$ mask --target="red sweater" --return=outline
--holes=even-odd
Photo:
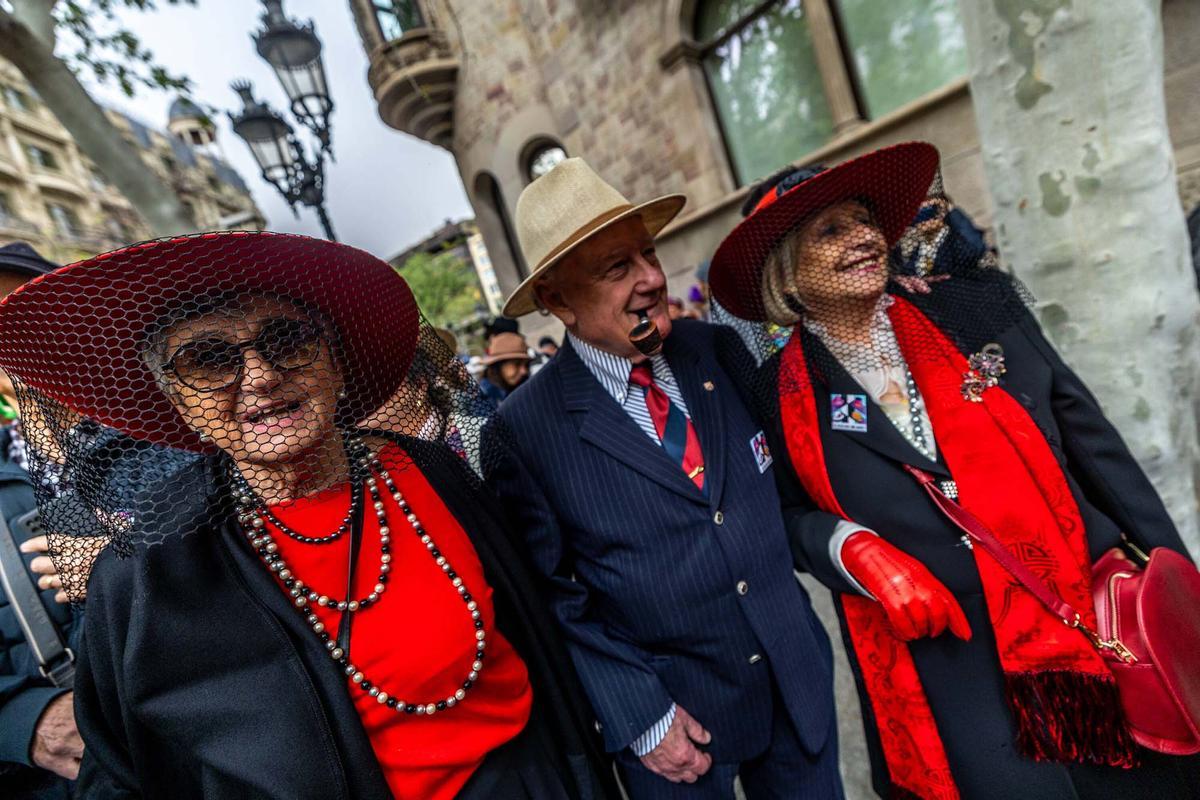
[[[479,558],[466,534],[419,470],[397,446],[388,445],[380,456],[402,495],[478,603],[485,625],[488,647],[478,681],[459,705],[431,716],[402,714],[383,705],[348,680],[348,689],[393,794],[399,798],[452,799],[490,751],[514,738],[528,721],[533,696],[526,667],[506,639],[496,631],[491,588],[486,584]],[[391,530],[392,571],[381,601],[353,615],[350,651],[353,663],[381,690],[412,703],[435,702],[455,692],[470,671],[475,649],[475,630],[467,608],[387,492],[381,491]],[[329,544],[304,544],[268,526],[294,575],[316,591],[344,599],[349,536]],[[350,503],[348,484],[271,509],[291,529],[307,535],[325,535],[338,527]],[[361,599],[371,592],[379,572],[379,524],[368,508],[352,599]],[[310,605],[334,636],[341,616],[337,610]]]

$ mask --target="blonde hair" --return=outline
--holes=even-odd
[[[764,264],[761,283],[761,299],[767,320],[783,327],[792,327],[802,319],[803,314],[798,310],[802,305],[796,290],[794,277],[801,248],[800,242],[803,223],[793,227],[769,253]]]

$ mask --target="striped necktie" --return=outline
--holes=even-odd
[[[663,389],[655,383],[650,363],[642,363],[632,367],[630,383],[643,388],[647,407],[656,430],[667,455],[680,465],[691,481],[701,490],[705,490],[704,461],[696,431],[690,420],[669,398]]]

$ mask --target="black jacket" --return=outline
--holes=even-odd
[[[1033,762],[1016,755],[996,648],[973,556],[960,540],[961,533],[941,514],[902,466],[905,462],[936,474],[939,479],[952,478],[943,461],[931,462],[912,447],[868,396],[867,432],[831,430],[830,393],[867,393],[825,353],[817,353],[822,344],[808,332],[801,332],[810,363],[833,364],[824,382],[813,381],[825,461],[835,494],[850,519],[872,529],[923,564],[957,596],[971,626],[974,638],[964,643],[948,634],[914,641],[909,646],[962,796],[970,800],[1090,798],[1189,798],[1186,780],[1200,781],[1196,760],[1149,756],[1144,769],[1128,770]],[[1145,549],[1163,546],[1187,554],[1182,541],[1157,494],[1088,389],[1051,348],[1031,315],[1025,314],[995,339],[1004,349],[1007,371],[1000,385],[1030,413],[1062,467],[1082,515],[1092,560],[1120,542],[1122,530]],[[751,375],[740,339],[730,329],[721,337],[719,349],[727,365],[741,364],[741,387],[763,418],[774,458],[787,528],[796,564],[837,593],[854,591],[831,562],[829,541],[838,518],[816,508],[796,476],[782,432],[776,384],[780,354],[775,354]],[[890,796],[890,783],[850,638],[843,635],[861,696],[875,789],[883,796]],[[928,310],[931,298],[907,296],[915,304]]]
[[[84,655],[77,678],[76,705],[81,731],[96,764],[80,776],[88,797],[346,799],[390,798],[389,790],[346,688],[344,675],[316,641],[230,520],[214,516],[213,462],[201,461],[177,476],[180,507],[145,526],[165,534],[162,545],[140,546],[125,560],[107,550],[97,561],[90,581]],[[615,796],[611,772],[590,728],[590,716],[572,669],[522,560],[499,521],[499,512],[490,496],[468,489],[466,467],[434,445],[407,439],[403,444],[470,537],[494,592],[497,625],[526,663],[534,691],[534,712],[554,734],[583,797]],[[171,535],[183,519],[200,519],[198,532],[184,536]]]
[[[27,643],[7,597],[0,590],[0,797],[46,800],[69,797],[71,783],[46,771],[31,766],[29,759],[31,739],[35,725],[50,701],[67,691],[54,686],[40,674],[37,662]],[[12,530],[14,520],[35,506],[30,475],[8,457],[11,434],[9,427],[0,430],[0,512]],[[69,645],[77,649],[75,640],[82,631],[82,612],[54,600],[55,589],[41,591],[42,603],[48,615]],[[28,565],[35,556],[27,555],[24,562]]]

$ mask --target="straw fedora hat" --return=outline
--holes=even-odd
[[[518,198],[516,210],[516,231],[526,262],[531,265],[531,272],[506,301],[503,312],[506,317],[518,317],[537,310],[532,288],[533,283],[586,239],[620,221],[633,216],[640,216],[651,236],[655,236],[684,206],[686,199],[682,194],[673,194],[635,205],[604,181],[582,158],[567,158],[527,187]]]

